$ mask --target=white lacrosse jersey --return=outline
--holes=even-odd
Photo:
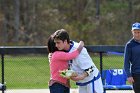
[[[88,50],[84,47],[81,52],[78,56],[79,57],[77,57],[74,59],[69,62],[71,62],[70,65],[70,69],[74,70],[75,71],[79,74],[83,73],[85,69],[87,69],[91,67],[92,65],[94,70],[89,76],[88,75],[85,79],[77,81],[80,83],[82,83],[87,82],[93,79],[95,75],[95,77],[98,75],[99,71],[93,62],[87,51]],[[75,48],[76,50],[79,45],[79,43],[72,41],[73,42],[73,46],[71,48],[69,52],[71,52],[75,50]]]

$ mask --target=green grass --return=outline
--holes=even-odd
[[[48,86],[48,81],[50,77],[49,70],[49,65],[48,61],[47,56],[13,56],[9,57],[9,56],[5,58],[5,80],[8,88],[47,88]]]
[[[5,81],[8,89],[33,89],[48,88],[48,82],[50,78],[49,65],[49,64],[48,60],[47,55],[29,55],[25,56],[5,56]],[[121,56],[104,56],[103,59],[103,69],[116,68],[122,68],[123,64],[123,57]],[[99,70],[100,62],[99,56],[93,56],[93,60]],[[77,87],[73,81],[71,81],[71,87],[73,88],[77,88]],[[1,73],[1,68],[0,71]]]

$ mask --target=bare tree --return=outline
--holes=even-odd
[[[15,37],[15,42],[18,42],[19,40],[19,29],[20,23],[19,25],[20,21],[19,23],[20,19],[19,20],[20,16],[20,1],[18,0],[14,0],[14,13],[15,11],[14,16],[15,14],[14,18],[15,16],[14,21],[15,19],[14,23]]]
[[[8,23],[8,19],[9,17],[8,12],[8,8],[6,4],[7,4],[7,0],[2,0],[1,2],[2,12],[4,16],[3,24],[2,33],[3,37],[2,35],[3,39],[2,37],[3,41],[2,39],[2,45],[5,45],[7,43],[8,39],[8,27],[7,29]]]

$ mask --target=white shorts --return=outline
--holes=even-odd
[[[102,83],[101,77],[98,79],[84,86],[79,86],[79,93],[103,93],[103,84]],[[95,86],[93,87],[93,86]],[[93,85],[94,84],[94,85]]]

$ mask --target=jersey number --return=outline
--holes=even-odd
[[[113,71],[113,75],[122,75],[123,74],[123,70],[121,69],[114,69]]]

